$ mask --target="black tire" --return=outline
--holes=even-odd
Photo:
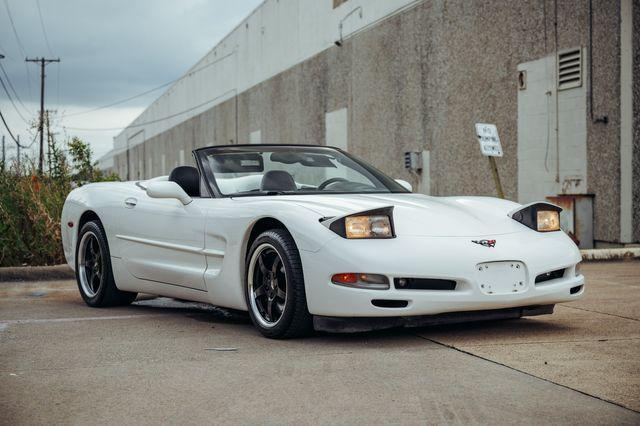
[[[252,322],[265,337],[276,339],[285,339],[299,337],[310,334],[313,329],[312,322],[312,317],[308,310],[307,306],[302,265],[298,249],[291,235],[284,229],[273,229],[264,232],[255,239],[248,251],[245,267],[244,291],[248,309]],[[279,319],[270,325],[265,325],[269,321],[260,311],[258,298],[256,297],[253,304],[254,292],[259,285],[255,283],[256,276],[261,274],[256,268],[260,269],[259,262],[256,256],[260,256],[264,251],[274,249],[281,260],[282,266],[278,270],[283,271],[286,288],[286,295]],[[282,283],[275,284],[276,290],[271,290],[273,294]],[[252,279],[250,275],[252,269],[254,274]],[[269,303],[268,299],[262,299]],[[276,276],[274,271],[272,277]],[[260,249],[260,253],[255,252]]]
[[[138,293],[127,292],[119,290],[115,283],[110,258],[110,253],[105,233],[101,223],[97,220],[85,223],[82,227],[78,236],[75,254],[75,268],[77,284],[81,295],[86,304],[92,307],[102,307],[128,305],[136,299]],[[80,253],[81,248],[86,251]],[[91,253],[93,257],[87,256]],[[91,273],[96,270],[96,274]]]

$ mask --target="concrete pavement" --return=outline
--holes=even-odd
[[[584,300],[557,307],[555,315],[518,320],[349,335],[319,334],[310,338],[290,341],[273,341],[262,338],[251,326],[246,315],[163,299],[146,299],[126,308],[92,309],[84,306],[73,281],[0,282],[0,424],[82,423],[272,423],[501,423],[595,423],[640,424],[640,315],[640,261],[585,264],[583,268],[588,280],[587,295]]]

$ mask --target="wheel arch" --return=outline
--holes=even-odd
[[[263,217],[255,221],[247,230],[243,246],[241,260],[242,261],[241,266],[244,274],[244,267],[249,249],[257,237],[264,232],[271,229],[282,229],[286,231],[291,235],[291,233],[283,222],[273,217],[267,216],[268,217]]]
[[[86,223],[93,220],[97,220],[100,226],[103,227],[102,221],[98,215],[94,210],[87,208],[78,215],[79,211],[74,213],[69,212],[68,217],[64,218],[63,223],[63,246],[65,246],[65,255],[67,262],[71,268],[75,270],[75,265],[76,247],[78,243],[81,230]],[[67,219],[70,223],[74,224],[74,228],[68,228],[65,224]],[[65,244],[65,239],[68,244]]]
[[[102,222],[100,218],[96,212],[90,209],[86,209],[81,215],[78,221],[77,232],[78,234],[83,226],[88,222],[93,220],[97,220],[101,225],[103,223]]]

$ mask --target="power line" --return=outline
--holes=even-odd
[[[66,114],[63,114],[61,118],[87,114],[121,104],[143,96],[170,85],[186,77],[188,77],[209,67],[218,63],[236,53],[233,51],[215,60],[188,72],[184,75],[176,79],[167,82],[148,90],[118,101],[113,102],[109,104],[94,108],[78,112]]]
[[[15,103],[2,78],[0,76],[0,84],[4,90],[9,100],[19,116],[25,123],[26,124],[28,124],[28,121],[24,117]]]
[[[15,26],[8,2],[8,0],[4,0],[4,2],[7,13],[13,32],[18,44],[18,46],[21,52],[24,56],[26,56],[26,52],[23,46]]]
[[[1,110],[0,111],[0,118],[10,136],[16,144],[18,147],[23,148],[28,148],[27,147],[20,144],[18,139],[16,139],[8,125]]]
[[[14,95],[17,100],[27,114],[32,114],[29,110],[24,104],[20,98],[7,73],[1,62],[0,63],[0,69],[5,77],[5,81],[6,80]]]
[[[4,0],[4,2],[8,17],[15,37],[18,45],[19,49],[23,56],[27,56],[26,52],[19,36],[11,13],[9,5],[8,0]],[[25,68],[27,75],[27,80],[29,95],[30,99],[32,97],[31,82],[31,77],[29,69],[27,64],[25,62]]]
[[[238,90],[234,88],[229,90],[224,93],[202,103],[190,108],[167,116],[152,120],[140,123],[132,124],[128,126],[124,127],[106,128],[83,128],[64,126],[62,127],[65,129],[81,131],[111,131],[122,130],[126,128],[134,128],[156,123],[190,112],[210,103],[214,102],[219,99],[227,95],[232,92]]]
[[[48,39],[47,33],[45,29],[44,23],[41,10],[40,1],[36,0],[36,3],[37,7],[42,31],[48,51],[51,56],[53,56],[52,50]]]
[[[30,144],[26,146],[23,147],[27,149],[28,149],[32,147],[36,141],[39,133],[38,132],[37,128],[33,138]]]
[[[62,115],[62,118],[81,115],[90,113],[118,105],[148,94],[158,90],[171,84],[177,80],[172,80],[161,85],[153,88],[141,93],[132,96],[115,102],[91,109],[73,113],[65,114]]]
[[[2,46],[4,45],[0,44],[0,50],[4,52],[5,52],[5,56],[6,54],[6,49]]]

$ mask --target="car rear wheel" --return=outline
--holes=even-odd
[[[312,318],[308,311],[301,262],[298,250],[290,234],[285,229],[273,229],[259,235],[249,249],[246,264],[246,277],[245,294],[248,308],[253,323],[263,335],[270,338],[281,339],[299,337],[308,334],[312,329]]]
[[[89,221],[81,228],[76,248],[75,265],[77,283],[81,295],[86,304],[93,307],[101,307],[123,305],[129,304],[135,300],[137,293],[120,291],[115,284],[111,265],[109,249],[104,231],[100,222],[96,221]]]

